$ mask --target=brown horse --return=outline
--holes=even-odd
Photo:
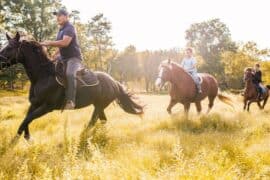
[[[208,97],[209,101],[208,109],[207,113],[209,113],[214,104],[214,99],[215,101],[216,96],[223,102],[233,107],[232,102],[229,98],[218,93],[218,84],[215,78],[208,74],[199,74],[202,81],[201,85],[202,89],[202,93],[200,94],[197,93],[197,89],[194,81],[190,75],[182,68],[177,64],[168,60],[162,62],[159,68],[160,72],[158,77],[156,81],[156,85],[160,88],[164,85],[165,82],[169,81],[172,85],[170,92],[171,99],[169,105],[167,109],[168,113],[171,113],[171,109],[175,104],[180,103],[184,105],[184,109],[186,116],[190,108],[190,103],[195,103],[198,113],[202,111],[201,102],[204,98]]]
[[[269,93],[270,85],[265,86],[267,87],[262,87],[264,88],[264,92],[261,97],[262,98],[258,98],[258,92],[256,87],[254,83],[253,84],[254,75],[253,77],[253,72],[252,68],[248,67],[250,68],[246,68],[244,74],[245,87],[244,96],[244,110],[245,110],[249,111],[251,103],[256,102],[260,109],[264,109],[265,106],[267,102],[269,95]],[[263,101],[263,105],[261,105],[260,101]]]

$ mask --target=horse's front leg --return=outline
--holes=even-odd
[[[243,111],[244,110],[245,112],[247,105],[247,100],[245,98],[244,103]]]
[[[167,108],[167,112],[170,114],[171,114],[171,110],[176,103],[177,103],[176,100],[172,99],[171,99],[169,104]]]
[[[190,107],[190,103],[185,103],[184,105],[184,109],[185,117],[188,118],[188,115]]]
[[[27,115],[26,117],[21,124],[17,132],[17,137],[20,137],[25,130],[25,138],[28,139],[30,138],[30,135],[28,127],[31,122],[35,119],[40,117],[51,111],[49,107],[48,108],[47,104],[44,104],[34,109],[28,114]]]
[[[24,137],[27,141],[28,140],[30,139],[29,127],[27,126],[25,130]],[[36,107],[35,107],[32,103],[28,109],[28,113],[27,111],[26,117],[30,115],[29,114],[33,112],[34,111]]]
[[[249,101],[247,105],[247,110],[249,113],[250,106],[253,101]]]

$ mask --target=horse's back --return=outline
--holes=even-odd
[[[199,73],[199,75],[202,79],[202,88],[206,91],[208,92],[208,96],[216,96],[218,92],[218,83],[215,77],[207,73]]]

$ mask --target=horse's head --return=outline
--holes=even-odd
[[[248,82],[246,81],[252,81],[253,79],[253,69],[250,67],[246,68],[245,67],[244,74],[244,81]]]
[[[6,36],[8,41],[6,45],[0,50],[0,64],[3,65],[3,64],[5,65],[10,64],[8,65],[16,64],[17,62],[20,46],[21,42],[19,41],[20,39],[20,34],[17,32],[14,38],[11,38],[7,33]],[[2,67],[1,65],[0,69]]]
[[[171,79],[171,75],[172,65],[170,58],[169,60],[166,60],[162,62],[161,63],[159,67],[159,73],[157,78],[155,84],[158,88],[162,88],[164,86],[165,82],[169,81]]]

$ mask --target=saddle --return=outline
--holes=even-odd
[[[93,86],[95,86],[99,84],[99,81],[95,73],[84,67],[78,71],[76,76],[77,84],[77,88]],[[60,60],[56,60],[58,61],[55,61],[55,77],[58,84],[66,88],[67,86],[66,72],[66,68],[67,66],[65,62]]]

